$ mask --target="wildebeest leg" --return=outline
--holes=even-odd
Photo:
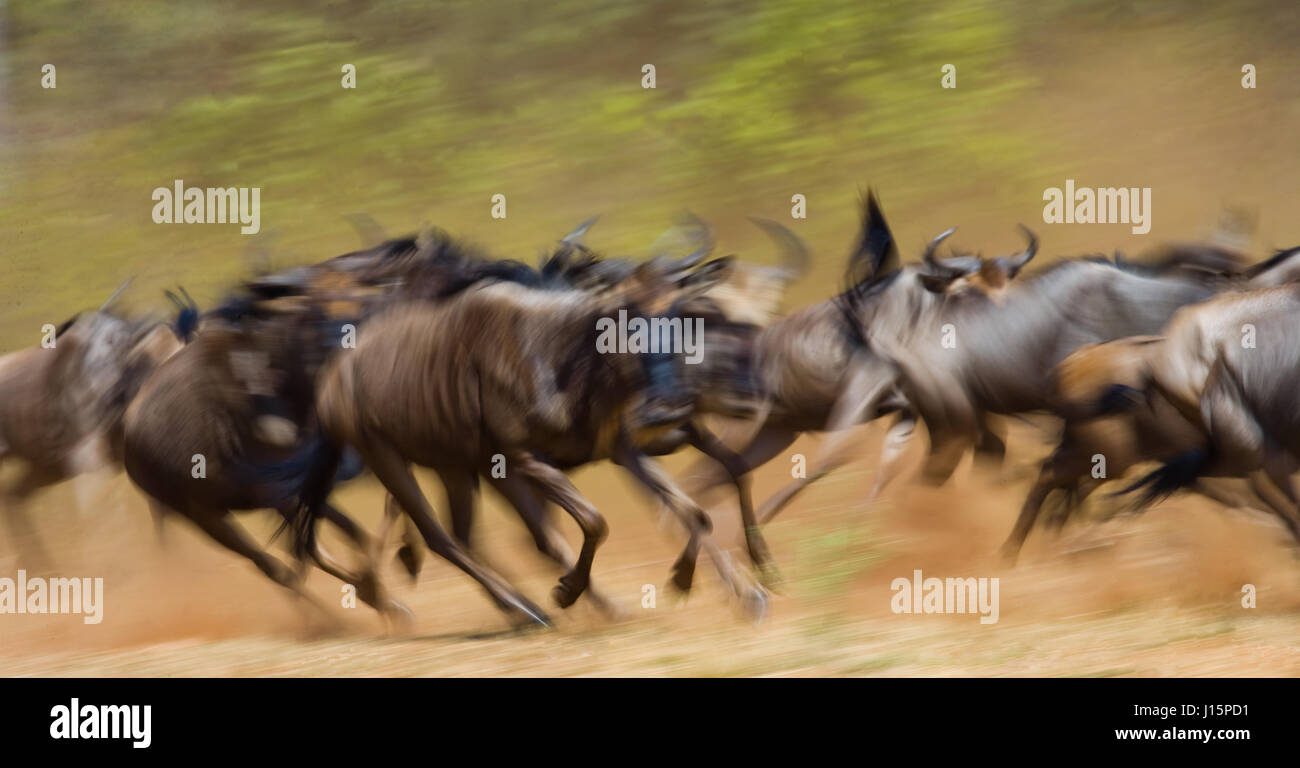
[[[352,520],[327,502],[321,506],[321,518],[328,520],[339,528],[358,546],[365,559],[360,573],[353,572],[326,550],[318,537],[313,537],[315,547],[310,555],[319,568],[327,573],[356,588],[358,597],[377,611],[393,624],[405,623],[410,620],[411,613],[403,604],[386,596],[386,592],[374,568],[374,561],[370,559],[370,542],[366,533]],[[277,510],[288,522],[296,515],[296,509],[290,505]]]
[[[1005,459],[1006,447],[1004,439],[994,431],[988,414],[982,414],[979,423],[979,435],[975,447],[976,457],[992,467],[999,467]]]
[[[739,454],[739,463],[751,471],[761,466],[795,442],[799,433],[792,429],[765,424],[757,432]],[[706,456],[695,463],[687,472],[683,482],[687,494],[693,498],[699,497],[711,489],[729,481],[730,475],[720,463]]]
[[[754,513],[748,469],[739,456],[733,452],[711,432],[701,425],[693,421],[686,426],[689,441],[693,446],[724,466],[735,484],[739,500],[741,517],[748,553],[752,564],[758,568],[764,584],[770,586],[780,583],[781,579],[762,535]]]
[[[375,538],[372,559],[377,563],[382,563],[391,527],[399,521],[403,524],[403,542],[397,553],[397,558],[414,582],[421,570],[423,559],[423,541],[412,517],[402,514],[402,509],[390,492],[385,492],[384,514],[378,531]]]
[[[1001,549],[1003,557],[1014,563],[1023,544],[1033,526],[1045,499],[1051,491],[1067,486],[1077,479],[1065,468],[1066,458],[1059,448],[1042,466],[1037,479],[1026,498],[1013,529]]]
[[[331,523],[359,548],[365,551],[370,549],[372,544],[369,534],[353,520],[328,502],[321,505],[320,514],[321,518]]]
[[[926,484],[937,487],[943,485],[950,478],[970,444],[969,438],[965,435],[949,431],[943,428],[928,424],[930,439],[930,450],[921,473],[922,479]]]
[[[505,580],[483,565],[450,537],[437,523],[435,512],[421,491],[406,461],[390,445],[377,441],[357,442],[356,448],[400,506],[415,522],[430,549],[452,563],[479,582],[499,608],[516,619],[525,619],[549,627],[551,622],[544,612],[512,587]]]
[[[568,512],[581,528],[584,541],[577,560],[572,569],[562,577],[553,591],[553,596],[557,604],[564,608],[571,606],[589,585],[591,569],[596,549],[607,534],[607,523],[593,505],[583,497],[561,471],[535,458],[531,453],[524,451],[515,454],[511,463],[526,477],[537,483],[545,496]]]
[[[861,423],[873,413],[881,399],[891,391],[894,385],[892,379],[882,377],[872,367],[859,368],[837,400],[828,419],[826,445],[812,468],[806,475],[787,485],[764,504],[757,514],[758,524],[765,524],[788,504],[798,493],[848,460],[854,447],[853,434],[850,428]]]
[[[465,547],[470,548],[475,499],[478,486],[477,476],[470,472],[448,469],[439,469],[439,475],[442,480],[448,500],[453,536]]]
[[[147,497],[147,499],[154,525],[157,542],[161,547],[165,542],[165,517],[169,511],[167,507],[152,497]]]
[[[1264,473],[1278,489],[1290,504],[1290,508],[1281,506],[1273,507],[1273,511],[1282,521],[1298,544],[1300,544],[1300,526],[1291,510],[1300,508],[1300,499],[1298,499],[1291,475],[1295,470],[1295,464],[1288,456],[1275,448],[1270,448],[1266,453],[1264,464]]]
[[[184,511],[185,516],[212,538],[230,550],[249,559],[270,579],[303,599],[333,623],[337,623],[327,607],[303,589],[300,580],[293,570],[257,546],[252,540],[230,517],[225,509],[201,507]]]
[[[883,491],[887,484],[899,474],[901,460],[905,453],[906,447],[914,432],[916,424],[916,415],[910,411],[902,411],[897,414],[882,443],[881,454],[873,487],[867,498],[869,502],[875,500]]]
[[[677,486],[666,472],[639,449],[625,432],[621,431],[615,456],[615,461],[629,470],[668,507],[688,531],[688,541],[682,553],[673,566],[672,583],[683,592],[688,592],[691,587],[701,542],[712,530],[711,520],[698,505]]]
[[[1073,515],[1081,509],[1088,496],[1100,486],[1101,482],[1097,479],[1089,477],[1080,477],[1064,487],[1064,498],[1059,510],[1046,521],[1046,527],[1057,534]]]
[[[575,556],[568,542],[558,530],[551,519],[545,501],[534,486],[524,478],[515,475],[502,478],[489,478],[492,485],[511,505],[519,515],[527,527],[539,552],[555,562],[567,573],[574,569]],[[608,618],[618,618],[620,614],[617,604],[598,589],[590,578],[585,594],[595,607]]]
[[[43,570],[51,567],[53,562],[25,513],[24,506],[27,499],[38,490],[61,480],[63,476],[59,473],[35,466],[29,466],[23,475],[3,496],[5,519],[16,546],[20,553],[24,547],[28,547],[28,558],[33,570]]]
[[[395,556],[414,583],[421,571],[423,559],[423,542],[419,531],[411,517],[403,514],[400,506],[390,492],[385,494],[384,514],[371,549],[371,557],[375,563],[382,563],[388,544],[388,538],[393,525],[400,522],[402,526],[402,542]],[[468,545],[468,522],[459,522],[473,515],[474,491],[470,490],[468,498],[462,498],[454,494],[446,474],[439,472],[447,490],[454,533],[457,539]],[[465,525],[464,538],[455,531],[457,525]]]

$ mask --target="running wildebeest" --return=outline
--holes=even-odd
[[[0,461],[16,456],[28,464],[24,473],[3,495],[4,514],[14,540],[27,545],[34,565],[47,566],[51,563],[22,510],[25,500],[41,488],[111,465],[121,458],[121,423],[125,409],[149,373],[179,349],[193,332],[197,310],[168,294],[180,311],[173,325],[145,318],[132,321],[112,313],[112,305],[125,287],[125,283],[98,311],[76,315],[56,329],[52,347],[37,345],[0,357]]]
[[[469,482],[500,455],[509,469],[530,479],[578,522],[585,538],[576,564],[556,588],[553,596],[562,607],[570,606],[587,587],[595,549],[606,534],[606,522],[559,470],[587,462],[592,456],[612,455],[663,500],[691,534],[675,568],[675,581],[688,585],[701,539],[711,529],[708,518],[638,446],[658,430],[682,423],[691,406],[677,387],[678,356],[665,350],[639,354],[599,351],[600,327],[621,314],[651,321],[680,319],[680,303],[705,290],[720,276],[708,266],[685,276],[664,271],[663,263],[651,260],[612,292],[540,291],[505,281],[476,285],[440,302],[402,302],[368,320],[357,349],[335,357],[322,373],[316,406],[324,438],[306,458],[311,468],[304,485],[298,542],[309,543],[343,446],[352,446],[416,523],[430,548],[474,577],[511,619],[548,624],[545,614],[443,532],[409,470],[412,462]],[[645,399],[631,420],[625,407],[640,394]]]
[[[144,383],[124,418],[124,465],[133,482],[148,495],[156,520],[169,513],[182,516],[227,548],[252,560],[269,578],[297,594],[328,616],[328,610],[301,588],[299,575],[254,544],[230,517],[231,510],[276,509],[288,522],[296,505],[297,488],[258,480],[242,470],[246,465],[280,459],[293,449],[259,431],[259,415],[288,419],[297,429],[294,437],[312,432],[313,377],[330,348],[337,347],[337,337],[324,331],[320,316],[293,303],[231,301],[209,314],[195,340],[158,368]],[[388,598],[372,566],[354,574],[315,542],[300,549],[300,562],[314,561],[321,569],[357,587],[357,596],[392,621],[404,622],[410,613],[399,603]],[[370,541],[356,524],[332,506],[324,505],[320,515],[337,525],[366,556]]]
[[[1035,254],[1036,243],[1021,254],[990,262],[974,257],[935,259],[934,250],[952,231],[945,232],[928,245],[922,264],[900,267],[897,247],[873,191],[865,196],[859,240],[850,261],[850,287],[839,295],[772,323],[761,331],[756,342],[755,363],[767,403],[755,431],[740,455],[744,467],[757,468],[790,445],[802,431],[830,431],[826,447],[805,477],[788,485],[765,503],[755,516],[760,524],[771,518],[800,491],[846,460],[851,438],[848,428],[894,412],[909,413],[909,405],[899,386],[895,365],[879,356],[865,340],[868,326],[879,325],[900,333],[953,298],[977,294],[990,301],[986,290],[1001,290]],[[725,477],[710,465],[691,488],[701,492],[719,484]]]
[[[703,350],[699,364],[683,366],[681,382],[686,399],[694,405],[691,414],[676,429],[659,428],[641,448],[650,455],[665,455],[688,443],[729,468],[736,468],[735,457],[698,419],[710,413],[736,418],[752,417],[758,392],[750,358],[757,327],[748,322],[774,313],[784,285],[799,276],[806,263],[806,251],[796,236],[778,225],[759,222],[781,247],[787,261],[780,267],[741,266],[730,260],[713,262],[710,268],[724,273],[725,278],[682,306],[682,315],[703,321]],[[561,240],[559,246],[539,264],[538,274],[523,281],[525,285],[560,290],[581,287],[589,291],[612,290],[635,274],[636,265],[621,259],[605,259],[582,245],[582,237],[596,219],[590,219]],[[568,572],[573,566],[573,555],[562,535],[554,528],[541,487],[517,473],[501,477],[483,467],[478,473],[508,500],[524,521],[538,549]],[[455,539],[468,547],[478,481],[475,477],[442,472]],[[676,229],[693,251],[681,259],[669,261],[664,248],[651,259],[680,274],[696,265],[713,249],[712,236],[704,223],[689,215]],[[768,582],[778,577],[753,519],[747,477],[739,471],[731,476],[741,501],[741,517],[751,559]],[[711,539],[702,544],[731,590],[751,612],[761,612],[762,591],[745,583]],[[419,572],[419,545],[412,545],[408,524],[406,543],[399,551],[399,560],[412,576]],[[381,560],[386,533],[401,513],[390,497],[374,558]],[[615,604],[589,584],[587,592],[594,604],[607,615],[617,615]],[[689,585],[689,568],[679,568],[677,586]],[[614,457],[606,452],[586,456],[584,463]],[[727,314],[735,309],[745,319],[737,322]],[[753,301],[743,303],[748,290],[757,291]],[[635,401],[627,407],[632,415],[641,405]],[[395,269],[386,269],[389,278],[403,273]],[[424,291],[416,289],[406,295],[421,295]],[[506,279],[518,280],[521,275],[509,274]]]
[[[1091,257],[1058,262],[1038,275],[1016,282],[995,305],[973,301],[950,305],[934,324],[920,324],[921,333],[906,341],[886,335],[872,337],[881,347],[894,350],[896,364],[908,369],[912,398],[930,403],[930,413],[953,423],[953,414],[961,414],[964,426],[955,430],[930,422],[931,446],[924,477],[930,484],[940,484],[951,474],[967,445],[983,440],[988,431],[977,430],[986,413],[1010,415],[1053,408],[1052,370],[1072,351],[1086,344],[1157,333],[1179,307],[1195,304],[1230,288],[1244,289],[1273,284],[1296,271],[1291,252],[1283,252],[1266,262],[1239,271],[1240,254],[1212,246],[1180,245],[1158,251],[1159,257],[1145,263]],[[944,349],[938,338],[943,327],[950,327],[959,339],[953,349]]]
[[[1213,361],[1199,399],[1201,415],[1207,436],[1206,442],[1168,458],[1162,466],[1125,490],[1147,489],[1146,502],[1197,483],[1202,477],[1241,476],[1259,472],[1286,501],[1289,511],[1300,507],[1292,476],[1300,465],[1300,409],[1295,386],[1296,371],[1300,369],[1300,344],[1296,343],[1295,330],[1300,322],[1300,308],[1294,305],[1255,317],[1252,322],[1254,338],[1249,345],[1240,337],[1228,333],[1214,342]],[[1300,544],[1300,524],[1292,514],[1280,515],[1296,542]],[[1289,286],[1291,291],[1300,291],[1300,286]]]
[[[1300,249],[1291,249],[1245,271],[1235,284],[1243,287],[1183,308],[1176,312],[1160,337],[1137,337],[1082,347],[1056,370],[1057,392],[1053,412],[1065,419],[1065,435],[1059,447],[1044,463],[1002,552],[1013,559],[1027,536],[1047,495],[1058,489],[1069,491],[1066,507],[1054,523],[1059,526],[1069,514],[1104,479],[1092,477],[1092,456],[1105,455],[1108,476],[1117,477],[1134,464],[1165,458],[1203,444],[1205,432],[1200,403],[1219,345],[1226,338],[1239,338],[1243,328],[1263,317],[1300,307],[1300,293],[1294,284],[1249,291],[1255,285],[1274,285],[1279,274],[1291,272],[1293,257]],[[1258,474],[1249,476],[1256,506],[1273,513],[1292,526],[1287,510],[1272,495]],[[1215,485],[1198,479],[1196,490],[1226,505],[1235,506],[1233,498],[1222,494]]]
[[[1152,274],[1147,269],[1119,267],[1105,260],[1084,259],[1059,262],[1037,274],[1014,282],[996,303],[976,295],[946,304],[927,321],[915,324],[909,333],[892,333],[872,326],[869,340],[902,371],[906,395],[930,431],[931,449],[924,475],[929,483],[940,484],[952,473],[966,446],[980,439],[979,425],[987,414],[1014,414],[1051,410],[1054,404],[1053,370],[1070,353],[1085,344],[1159,332],[1177,308],[1206,299],[1217,291],[1212,281],[1193,276]]]

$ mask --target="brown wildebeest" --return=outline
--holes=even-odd
[[[16,541],[26,541],[35,566],[46,567],[52,564],[23,512],[24,501],[41,488],[108,466],[121,459],[121,418],[146,376],[181,347],[192,331],[194,309],[183,304],[175,326],[146,319],[131,321],[113,314],[110,309],[125,284],[98,311],[75,316],[56,330],[52,346],[37,345],[0,357],[0,460],[17,457],[28,465],[19,480],[2,494],[6,521]]]
[[[727,467],[736,468],[736,457],[706,429],[698,417],[710,413],[739,418],[752,417],[758,389],[752,370],[752,343],[758,329],[748,321],[773,315],[785,285],[800,275],[806,264],[806,250],[793,234],[776,224],[759,222],[782,248],[787,262],[776,267],[737,264],[730,260],[715,262],[711,268],[725,273],[726,278],[683,307],[683,315],[704,321],[703,359],[682,368],[682,387],[695,409],[677,429],[656,429],[650,442],[640,445],[650,455],[665,455],[689,443]],[[474,266],[468,272],[478,278],[498,276],[536,287],[563,290],[579,287],[591,292],[613,290],[635,274],[636,265],[621,259],[605,259],[582,245],[582,237],[595,221],[593,217],[564,238],[533,275],[520,274],[512,261],[497,265],[493,271]],[[498,478],[484,468],[478,473],[509,501],[524,521],[538,549],[568,572],[573,566],[573,553],[551,520],[542,487],[517,473]],[[452,520],[452,533],[461,544],[468,546],[478,479],[446,471],[442,473]],[[371,248],[369,256],[346,256],[353,267],[364,265],[369,272],[419,282],[424,276],[409,268],[399,268],[402,258],[409,263],[429,263],[431,259],[414,257],[407,249]],[[694,252],[668,263],[666,252],[655,253],[666,270],[681,273],[699,263],[712,249],[712,236],[704,223],[689,215],[676,229]],[[747,477],[739,471],[732,478],[741,499],[741,513],[750,555],[768,581],[775,578],[775,568],[754,522]],[[762,591],[745,582],[709,539],[701,545],[710,554],[725,582],[752,613],[761,610]],[[399,559],[412,577],[419,572],[421,547],[410,536],[413,524],[407,517],[406,543],[399,551]],[[380,562],[389,527],[400,519],[400,511],[390,495],[374,558]],[[615,604],[589,583],[587,593],[595,606],[607,615],[617,615]],[[569,459],[576,464],[614,457],[606,453]],[[406,295],[428,295],[429,289],[417,286]],[[728,315],[735,309],[746,321],[734,322]],[[383,267],[392,252],[399,254],[397,262]],[[440,258],[444,266],[465,260]],[[627,406],[634,417],[639,402]],[[449,282],[439,275],[434,284]],[[748,290],[756,294],[746,301]]]
[[[585,539],[575,565],[553,591],[558,604],[567,608],[587,589],[594,552],[608,529],[602,516],[578,492],[560,470],[611,454],[660,497],[691,533],[675,568],[674,582],[688,588],[701,538],[711,529],[708,518],[638,446],[655,431],[681,424],[690,407],[677,386],[678,356],[666,350],[637,353],[600,349],[602,332],[630,316],[646,322],[680,320],[678,303],[706,290],[719,275],[706,264],[699,274],[677,275],[652,260],[611,292],[539,291],[509,282],[473,286],[442,302],[402,302],[367,321],[356,349],[334,358],[322,373],[316,408],[324,438],[304,460],[310,468],[304,488],[298,540],[304,546],[312,542],[313,521],[328,493],[342,446],[352,446],[416,524],[429,547],[477,580],[500,608],[517,621],[550,624],[547,615],[443,532],[409,469],[410,462],[435,469],[447,481],[468,483],[502,456],[509,471],[524,475],[575,519]],[[641,393],[646,398],[634,421],[627,418],[626,406]]]
[[[710,414],[743,419],[754,416],[759,394],[752,367],[753,340],[759,329],[745,323],[730,323],[706,298],[684,305],[683,315],[703,318],[705,331],[703,359],[699,365],[683,365],[680,384],[693,406],[688,418],[672,429],[657,429],[637,447],[650,456],[667,455],[689,444],[729,469],[740,500],[742,524],[751,561],[758,567],[765,584],[780,580],[754,518],[748,475],[738,463],[738,458],[701,423],[701,417]],[[511,504],[524,521],[539,551],[560,565],[567,572],[573,568],[574,553],[553,523],[546,502],[545,488],[517,472],[501,477],[483,470],[479,474]],[[463,545],[469,546],[477,479],[443,471],[454,538]],[[766,600],[761,590],[746,582],[711,538],[701,543],[725,583],[752,616],[761,615]],[[383,527],[376,537],[375,561],[381,561],[388,530],[400,518],[400,509],[389,496]],[[617,607],[591,583],[586,593],[596,607],[608,616],[617,616]],[[398,557],[412,575],[418,572],[420,559],[408,537]],[[619,458],[606,453],[592,453],[582,463]],[[640,400],[626,407],[628,418],[634,418]],[[673,584],[681,589],[685,581]]]
[[[269,412],[292,421],[300,434],[312,431],[312,377],[335,339],[321,332],[319,320],[296,306],[263,302],[242,305],[224,320],[222,310],[211,314],[193,342],[153,372],[129,407],[124,420],[124,463],[131,480],[149,496],[156,519],[169,512],[184,516],[223,546],[252,560],[269,578],[300,596],[328,616],[328,610],[300,587],[301,577],[252,542],[230,517],[231,510],[276,509],[288,522],[296,504],[296,488],[251,477],[243,467],[284,457],[292,450],[258,431],[259,419],[270,402],[288,406]],[[302,549],[301,563],[310,558],[323,570],[357,587],[357,596],[390,620],[405,621],[410,612],[388,596],[368,562],[355,574],[316,543]],[[366,554],[370,544],[364,532],[338,510],[325,504],[321,515],[337,525]]]

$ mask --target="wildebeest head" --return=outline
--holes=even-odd
[[[972,254],[939,259],[936,255],[939,245],[956,230],[952,227],[934,238],[925,248],[920,264],[898,266],[898,253],[895,241],[873,192],[869,191],[864,203],[859,243],[849,262],[849,288],[837,298],[852,337],[864,341],[863,331],[870,325],[873,333],[901,334],[911,331],[925,314],[950,298],[972,301],[993,301],[1037,252],[1038,241],[1031,231],[1024,229],[1030,243],[1022,253],[988,260]]]
[[[937,258],[935,253],[939,244],[954,232],[955,228],[947,230],[930,243],[923,256],[923,262],[929,273],[921,278],[927,288],[936,292],[955,294],[971,290],[993,297],[999,296],[1037,252],[1039,243],[1036,235],[1024,225],[1019,225],[1028,242],[1026,249],[1015,254],[986,259],[979,255],[959,255],[943,259]]]

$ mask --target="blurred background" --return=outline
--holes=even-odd
[[[714,225],[721,251],[765,263],[776,255],[746,215],[786,220],[814,249],[814,269],[788,296],[790,308],[824,299],[839,287],[862,188],[875,186],[907,259],[939,230],[959,225],[956,244],[991,255],[1020,248],[1016,222],[1035,227],[1044,241],[1041,259],[1209,237],[1226,206],[1254,214],[1253,254],[1300,243],[1300,83],[1294,58],[1300,20],[1295,2],[931,2],[490,2],[81,2],[0,0],[0,352],[36,344],[40,326],[97,305],[130,275],[129,306],[163,309],[161,288],[183,283],[204,308],[251,270],[237,225],[156,225],[151,219],[155,186],[261,186],[262,232],[275,235],[272,267],[319,261],[360,246],[344,215],[367,212],[396,236],[429,221],[503,256],[529,260],[583,219],[603,215],[587,242],[612,254],[640,254],[683,208]],[[58,617],[0,617],[0,674],[1300,674],[1298,571],[1271,528],[1193,500],[1173,500],[1094,546],[1032,540],[1022,567],[1004,572],[993,554],[1028,484],[962,474],[947,490],[894,487],[882,505],[863,505],[881,428],[863,429],[863,460],[814,488],[771,526],[770,541],[790,583],[759,630],[737,619],[708,577],[688,604],[639,608],[642,583],[664,584],[674,545],[627,482],[607,467],[579,471],[576,482],[610,517],[613,532],[594,569],[635,617],[611,626],[580,604],[551,635],[469,640],[466,634],[499,628],[494,609],[459,572],[437,564],[402,595],[418,614],[424,642],[378,641],[377,621],[357,615],[354,636],[302,646],[288,601],[249,567],[184,531],[166,552],[155,548],[144,503],[123,476],[103,486],[104,509],[77,514],[66,486],[37,498],[30,513],[70,571],[108,576],[106,622],[92,631]],[[887,582],[919,566],[946,575],[1003,575],[1001,623],[983,628],[971,617],[902,617],[889,614]],[[1135,237],[1127,225],[1044,225],[1042,192],[1070,178],[1079,186],[1152,187],[1151,234]],[[540,600],[555,577],[493,500],[481,528],[494,564]],[[377,488],[360,484],[339,497],[367,523],[379,519]],[[1009,445],[1023,463],[1043,453],[1042,436],[1014,428]],[[1255,581],[1270,597],[1253,613],[1236,605],[1241,583]],[[760,498],[780,485],[789,464],[779,459],[757,479]],[[790,221],[791,195],[806,195],[808,220]],[[490,218],[490,197],[507,196],[508,219]],[[42,65],[57,66],[57,89],[41,89]],[[342,65],[355,64],[357,88],[341,89]],[[1243,64],[1256,66],[1257,89],[1241,88]],[[943,65],[956,66],[957,88],[940,88]],[[642,89],[642,65],[656,66],[657,88]],[[272,521],[251,514],[248,527],[269,534]],[[804,438],[791,450],[815,453],[816,439]]]

